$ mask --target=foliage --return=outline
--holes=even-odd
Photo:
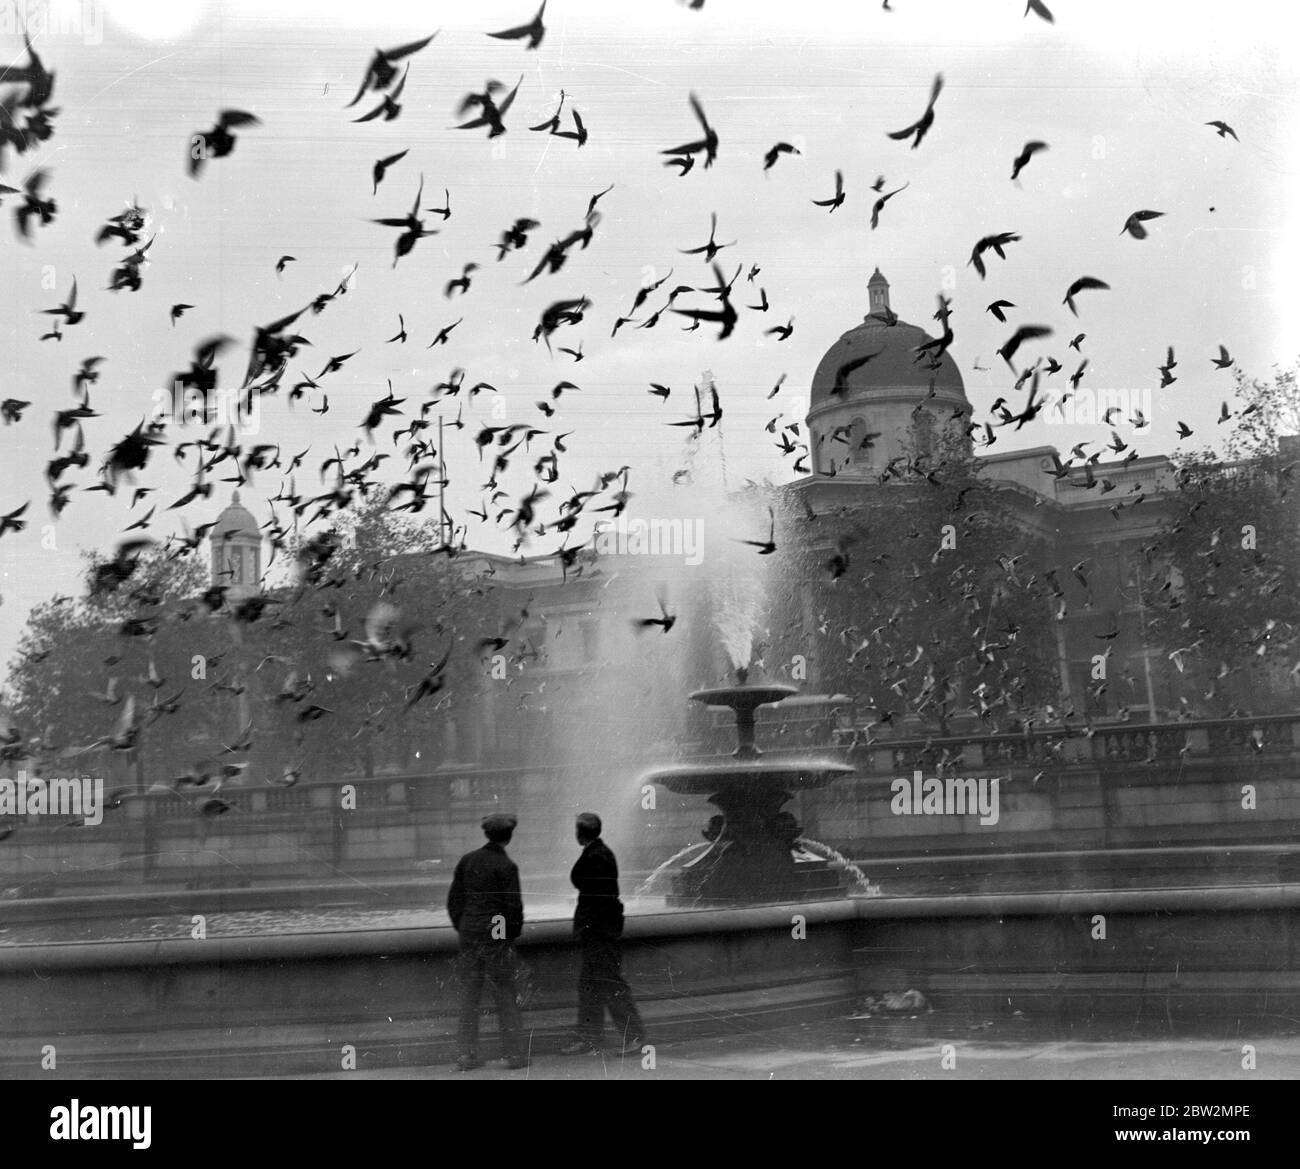
[[[1294,661],[1300,646],[1300,530],[1295,479],[1300,453],[1291,437],[1300,422],[1300,397],[1294,368],[1278,370],[1270,383],[1238,376],[1239,426],[1227,446],[1227,459],[1209,448],[1187,456],[1177,468],[1179,492],[1172,516],[1144,551],[1155,570],[1145,588],[1152,633],[1185,684],[1187,706],[1222,716],[1245,708],[1253,712],[1281,711],[1295,707]]]
[[[378,767],[431,769],[451,750],[446,729],[450,711],[472,703],[483,678],[475,643],[500,627],[492,582],[471,580],[465,567],[433,552],[436,532],[397,519],[378,496],[355,507],[334,531],[292,541],[289,550],[297,577],[248,601],[209,588],[204,566],[194,554],[171,558],[159,548],[143,553],[122,585],[102,587],[104,559],[89,558],[82,597],[54,599],[32,610],[5,700],[26,739],[46,761],[61,754],[86,764],[114,758],[119,776],[129,761],[142,782],[170,781],[227,755],[225,748],[248,742],[234,757],[250,761],[250,775],[276,781],[285,774],[368,774]],[[120,753],[88,749],[121,728],[124,715],[132,709],[140,732],[135,750]],[[414,701],[420,678],[432,678],[434,693]]]
[[[1017,520],[1003,493],[985,480],[977,463],[958,442],[949,442],[935,458],[917,455],[885,482],[856,489],[862,503],[814,518],[793,509],[786,517],[787,539],[793,550],[783,582],[780,633],[773,637],[767,656],[783,662],[809,652],[808,629],[800,609],[811,615],[812,655],[819,664],[819,689],[849,694],[876,710],[876,719],[897,728],[910,721],[946,732],[953,717],[970,709],[998,729],[1039,719],[1060,698],[1050,593],[1045,581],[1044,545]]]

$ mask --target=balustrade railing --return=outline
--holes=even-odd
[[[860,776],[900,776],[919,770],[929,775],[952,776],[1013,767],[1050,771],[1117,763],[1137,767],[1300,754],[1300,713],[1139,725],[1127,724],[1037,728],[1019,733],[876,737],[868,727],[828,728],[822,742],[767,748],[772,756],[797,752],[831,753],[852,762]],[[371,776],[305,776],[292,788],[253,785],[223,788],[219,798],[234,804],[239,813],[213,810],[203,815],[203,793],[127,795],[125,822],[203,821],[213,833],[263,812],[304,814],[336,811],[341,807],[339,789],[344,783],[355,787],[353,808],[361,812],[414,812],[429,807],[431,798],[452,821],[502,798],[518,804],[525,797],[543,799],[550,779],[560,780],[564,769],[553,767],[478,767],[468,763],[453,770]],[[39,825],[46,817],[0,813],[0,829]],[[104,823],[118,823],[120,812],[107,814]],[[49,817],[51,828],[62,824]]]
[[[920,738],[875,737],[869,727],[838,729],[831,733],[831,745],[845,751],[862,772],[900,774],[919,769],[935,774],[955,774],[960,770],[1015,765],[1045,767],[1101,763],[1155,764],[1216,757],[1235,757],[1300,751],[1300,718],[1300,714],[1187,721],[1159,724],[1117,724],[1045,728],[1010,734],[961,734]]]

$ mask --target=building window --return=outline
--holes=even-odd
[[[849,441],[849,450],[848,463],[859,467],[868,465],[871,461],[869,447],[864,448],[863,443],[867,433],[866,422],[861,418],[855,418],[851,424],[848,437]]]

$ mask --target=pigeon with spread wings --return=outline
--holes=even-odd
[[[1026,141],[1020,153],[1013,161],[1013,169],[1010,180],[1015,181],[1025,167],[1036,153],[1050,149],[1045,141]]]
[[[894,140],[905,140],[909,137],[914,136],[911,149],[917,148],[933,124],[935,104],[944,84],[942,73],[935,76],[927,106],[921,117],[916,122],[901,130],[888,133],[887,137]]]
[[[1102,280],[1088,276],[1083,276],[1074,281],[1070,286],[1062,303],[1067,305],[1073,315],[1078,316],[1074,298],[1079,292],[1086,290],[1109,290],[1110,286]]]
[[[526,50],[536,50],[544,39],[546,28],[543,22],[543,17],[546,6],[546,0],[544,0],[531,22],[527,24],[486,34],[496,39],[511,40],[527,39]]]
[[[507,132],[503,120],[517,94],[523,79],[521,74],[519,81],[506,97],[498,105],[495,95],[505,88],[502,83],[492,80],[486,81],[484,93],[471,93],[465,97],[458,108],[458,114],[464,115],[477,106],[481,111],[479,116],[459,125],[456,129],[473,129],[485,126],[489,127],[488,138],[494,138]]]
[[[764,171],[771,169],[776,163],[782,154],[801,154],[800,150],[789,142],[780,141],[771,147],[764,156]]]
[[[693,163],[695,155],[703,153],[704,157],[703,165],[706,169],[711,167],[717,156],[719,141],[718,135],[711,126],[696,95],[692,92],[689,96],[691,107],[704,132],[704,138],[661,151],[662,155],[671,155],[689,159]],[[683,175],[689,168],[688,164],[683,170]]]
[[[233,152],[238,138],[230,131],[238,128],[261,125],[260,119],[245,111],[228,109],[220,112],[217,121],[210,130],[194,134],[191,138],[188,166],[190,176],[197,179],[208,160],[227,157]]]
[[[41,226],[48,226],[54,219],[58,209],[56,199],[43,197],[44,186],[49,176],[48,171],[43,168],[39,168],[30,174],[23,184],[23,202],[14,208],[15,219],[19,233],[24,240],[30,239],[30,222],[33,217],[38,218]]]
[[[843,204],[845,197],[842,172],[836,169],[835,176],[835,193],[831,198],[823,200],[813,200],[814,205],[828,208],[832,213]]]
[[[368,91],[382,92],[388,88],[397,77],[398,73],[395,63],[417,52],[427,46],[439,33],[435,32],[426,38],[388,50],[376,50],[369,64],[362,82],[354,98],[343,108],[350,108],[356,105]]]
[[[758,555],[771,555],[778,549],[774,539],[775,525],[774,509],[769,504],[769,517],[770,521],[769,536],[766,541],[743,540],[738,542],[759,548]]]
[[[404,229],[395,242],[394,268],[400,258],[410,253],[416,241],[421,238],[438,233],[435,229],[425,229],[422,219],[418,217],[423,189],[423,175],[421,174],[417,195],[408,214],[399,218],[395,217],[372,220],[376,224]]]
[[[974,266],[982,280],[986,275],[986,269],[982,258],[985,251],[992,249],[1000,258],[1005,259],[1004,247],[1010,243],[1020,241],[1021,237],[1017,234],[1009,232],[1004,232],[983,237],[977,242],[972,251],[968,266]]]

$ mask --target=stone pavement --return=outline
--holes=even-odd
[[[1144,1080],[1148,1081],[1223,1080],[1242,1082],[1300,1078],[1300,1034],[1250,1034],[1179,1037],[1126,1030],[1112,1021],[1091,1035],[1081,1026],[1070,1027],[1067,1039],[1044,1033],[1043,1025],[946,1021],[935,1019],[849,1019],[801,1024],[775,1030],[656,1046],[652,1058],[618,1055],[565,1057],[554,1053],[536,1056],[528,1070],[510,1071],[494,1059],[472,1072],[460,1073],[452,1065],[348,1071],[304,1078],[351,1079],[740,1080]],[[1243,1068],[1246,1044],[1254,1049],[1254,1071]],[[494,1054],[494,1037],[485,1035],[484,1057]]]

